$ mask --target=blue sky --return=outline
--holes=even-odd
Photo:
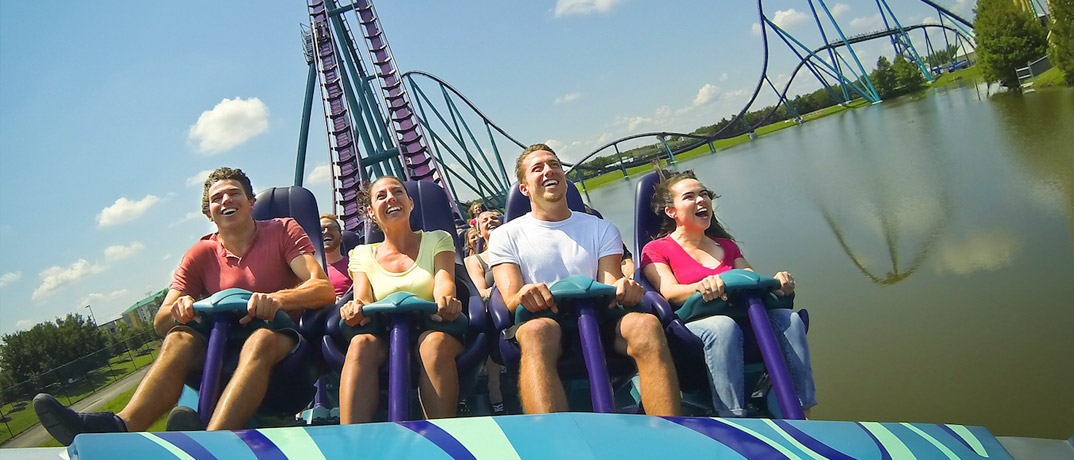
[[[90,304],[99,323],[111,320],[132,303],[167,285],[184,250],[213,227],[199,212],[202,174],[221,165],[247,170],[256,189],[292,184],[306,73],[298,26],[309,21],[304,1],[232,2],[76,2],[65,4],[7,1],[0,4],[0,331],[7,333],[72,312],[87,313]],[[419,0],[376,4],[400,69],[429,71],[451,83],[508,132],[525,143],[548,141],[569,159],[580,157],[601,143],[628,134],[652,130],[691,130],[737,112],[754,87],[761,61],[755,4],[749,1],[546,0],[525,2]],[[331,211],[331,188],[326,176],[328,157],[323,124],[315,107],[305,184],[316,193],[322,210]],[[813,47],[822,43],[804,0],[767,0],[764,7],[772,19]],[[829,0],[828,4],[848,35],[882,28],[874,0]],[[888,0],[906,25],[936,18],[935,11],[914,0]],[[774,41],[769,75],[780,86],[796,63],[783,45]],[[880,54],[891,56],[890,44],[878,41],[855,48],[870,70]],[[947,0],[942,3],[971,19],[973,0]],[[801,92],[819,88],[817,81],[798,77],[793,88]],[[776,98],[764,92],[759,104],[771,104]]]

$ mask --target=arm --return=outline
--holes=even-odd
[[[274,317],[277,310],[283,310],[288,313],[297,312],[307,309],[317,308],[334,303],[335,297],[333,288],[324,271],[311,254],[301,254],[290,261],[289,266],[296,276],[303,281],[300,285],[294,288],[281,290],[270,293],[254,293],[251,297],[249,303],[249,314],[240,320],[240,324],[246,324],[255,317],[270,320]]]
[[[644,294],[644,290],[638,283],[631,279],[623,276],[621,265],[621,254],[611,254],[600,258],[598,261],[598,281],[616,287],[616,303],[629,306],[636,305]]]
[[[558,310],[555,306],[554,299],[549,289],[544,283],[528,284],[524,285],[520,268],[517,264],[509,263],[501,263],[492,267],[495,283],[509,311],[513,316],[519,305],[532,312],[549,309],[558,314]]]
[[[194,315],[192,307],[193,299],[188,295],[182,291],[171,288],[166,296],[154,319],[154,329],[158,336],[163,337],[174,327],[176,322],[185,323],[194,320],[200,321],[200,318]]]
[[[340,308],[340,316],[346,323],[352,326],[365,325],[372,320],[362,315],[361,308],[364,305],[375,301],[373,291],[367,275],[363,272],[348,271],[353,281],[353,300],[348,302]]]
[[[487,299],[491,293],[491,287],[485,284],[485,274],[481,268],[480,263],[477,259],[480,256],[476,254],[466,258],[464,261],[466,266],[467,272],[482,298]]]
[[[782,297],[792,294],[795,288],[795,281],[789,272],[782,271],[777,273],[773,276],[781,282],[781,287],[773,292],[778,296]],[[734,262],[734,268],[754,271],[746,259],[739,257]]]
[[[442,251],[434,255],[434,273],[433,296],[438,308],[438,312],[432,315],[432,319],[437,322],[454,320],[460,315],[462,307],[461,303],[456,297],[455,274],[455,251]]]

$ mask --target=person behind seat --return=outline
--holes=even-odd
[[[464,260],[469,276],[478,290],[483,300],[487,301],[493,288],[494,281],[492,271],[488,265],[488,259],[489,237],[492,231],[501,224],[501,217],[498,211],[483,211],[476,216],[476,226],[471,228],[477,230],[477,237],[483,239],[485,244],[483,252],[477,253],[475,249],[471,249],[472,255]],[[490,358],[486,362],[488,393],[492,415],[502,415],[506,413],[502,395],[500,374],[502,367]]]
[[[657,184],[652,200],[654,211],[663,216],[662,237],[649,242],[643,249],[640,263],[643,273],[668,301],[680,304],[699,291],[706,301],[718,298],[727,299],[720,274],[732,269],[753,270],[730,235],[718,222],[713,211],[714,194],[698,181],[692,171],[671,173]],[[735,321],[727,316],[715,315],[701,318],[687,318],[686,327],[704,342],[704,355],[709,374],[714,406],[720,416],[746,416],[743,362],[743,334]],[[768,316],[777,333],[800,404],[806,409],[816,405],[814,385],[804,324],[795,312],[785,309],[768,309]],[[781,271],[774,276],[782,283],[776,294],[782,297],[793,293],[796,284],[789,273]]]
[[[438,313],[423,318],[417,344],[419,359],[419,393],[426,418],[454,417],[458,402],[458,376],[455,359],[462,350],[467,318],[461,315],[462,303],[456,298],[454,245],[450,234],[441,230],[428,232],[411,230],[409,221],[414,204],[402,182],[395,177],[385,176],[367,185],[357,198],[369,217],[384,233],[384,242],[361,245],[351,251],[349,272],[354,281],[354,300],[340,308],[341,318],[348,324],[359,328],[350,342],[340,380],[340,420],[343,424],[369,422],[375,414],[379,397],[379,369],[386,359],[387,347],[386,331],[375,318],[363,316],[361,307],[400,291],[409,292],[424,300],[436,302]]]
[[[206,350],[206,336],[185,325],[202,321],[194,314],[192,303],[227,288],[243,288],[254,292],[248,303],[248,314],[239,321],[244,324],[255,318],[271,320],[280,309],[296,319],[303,310],[333,303],[332,286],[313,255],[314,251],[310,239],[294,219],[254,220],[251,213],[255,201],[250,181],[241,170],[221,167],[210,174],[204,184],[202,211],[216,226],[218,231],[204,237],[186,252],[154,321],[155,330],[164,340],[160,354],[123,410],[119,412],[78,413],[62,405],[50,395],[41,394],[34,398],[34,407],[43,425],[55,439],[68,446],[79,432],[143,431],[178,400],[187,375],[202,368]],[[313,383],[298,373],[272,375],[273,366],[298,349],[303,338],[295,330],[275,331],[258,328],[242,343],[237,344],[238,363],[207,426],[210,430],[241,429],[263,402],[283,413],[293,413],[305,406],[313,392]],[[180,406],[169,417],[169,427],[191,430],[204,428],[193,410]]]
[[[533,313],[544,310],[558,311],[548,285],[572,275],[583,275],[616,287],[616,303],[633,307],[643,296],[643,288],[620,272],[622,241],[614,225],[584,213],[571,212],[566,202],[567,183],[561,162],[551,148],[543,144],[536,144],[525,149],[516,162],[516,174],[521,192],[529,197],[532,211],[503,225],[492,234],[490,244],[490,262],[496,283],[512,315],[520,305]],[[642,403],[649,415],[678,415],[680,403],[678,382],[659,320],[653,315],[634,312],[626,313],[615,307],[605,315],[601,328],[603,338],[611,342],[611,350],[634,358],[640,374]],[[541,317],[514,326],[507,332],[521,347],[520,393],[525,413],[544,413],[568,410],[564,388],[558,377],[557,362],[562,352],[560,325],[553,318]]]
[[[482,298],[488,300],[494,281],[491,270],[488,265],[489,249],[489,237],[492,231],[501,225],[501,217],[498,211],[486,211],[480,213],[477,218],[477,237],[485,241],[485,250],[480,253],[475,253],[464,260],[469,275],[479,291]]]
[[[341,253],[342,237],[342,232],[337,215],[325,213],[320,215],[320,223],[324,245],[326,260],[328,264],[326,270],[333,287],[337,300],[343,296],[351,287],[352,281],[348,273],[349,257]]]

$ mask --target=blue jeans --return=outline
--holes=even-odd
[[[746,394],[744,379],[743,333],[735,321],[729,317],[717,315],[686,323],[686,327],[704,342],[704,355],[710,378],[709,382],[714,406],[720,417],[746,416],[745,404]],[[809,354],[805,326],[800,317],[789,309],[773,309],[767,311],[775,335],[780,344],[798,400],[804,409],[816,405],[816,395]]]

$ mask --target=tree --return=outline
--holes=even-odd
[[[106,339],[100,330],[93,324],[80,315],[70,314],[65,318],[50,322],[39,323],[29,330],[4,335],[0,347],[0,367],[9,374],[13,381],[20,382],[50,371],[102,348],[106,345]],[[104,364],[109,357],[104,354],[98,354],[81,365],[64,367],[56,378],[76,377],[89,370]]]
[[[925,82],[924,77],[917,66],[906,59],[903,55],[899,54],[895,58],[892,66],[897,84],[904,92],[919,89]]]
[[[1065,72],[1065,81],[1068,86],[1074,86],[1074,0],[1051,0],[1050,4],[1052,20],[1050,27],[1051,37],[1051,42],[1049,46],[1049,54],[1052,65]]]
[[[892,66],[886,57],[882,56],[877,59],[876,69],[872,73],[870,77],[880,97],[884,99],[894,95],[898,85],[895,72]]]
[[[1020,88],[1015,69],[1028,65],[1027,63],[1043,56],[1047,49],[1046,31],[1032,14],[1019,8],[1009,0],[979,0],[975,9],[974,29],[978,39],[977,54],[983,77],[989,81],[997,81],[1008,88],[1015,89]]]

